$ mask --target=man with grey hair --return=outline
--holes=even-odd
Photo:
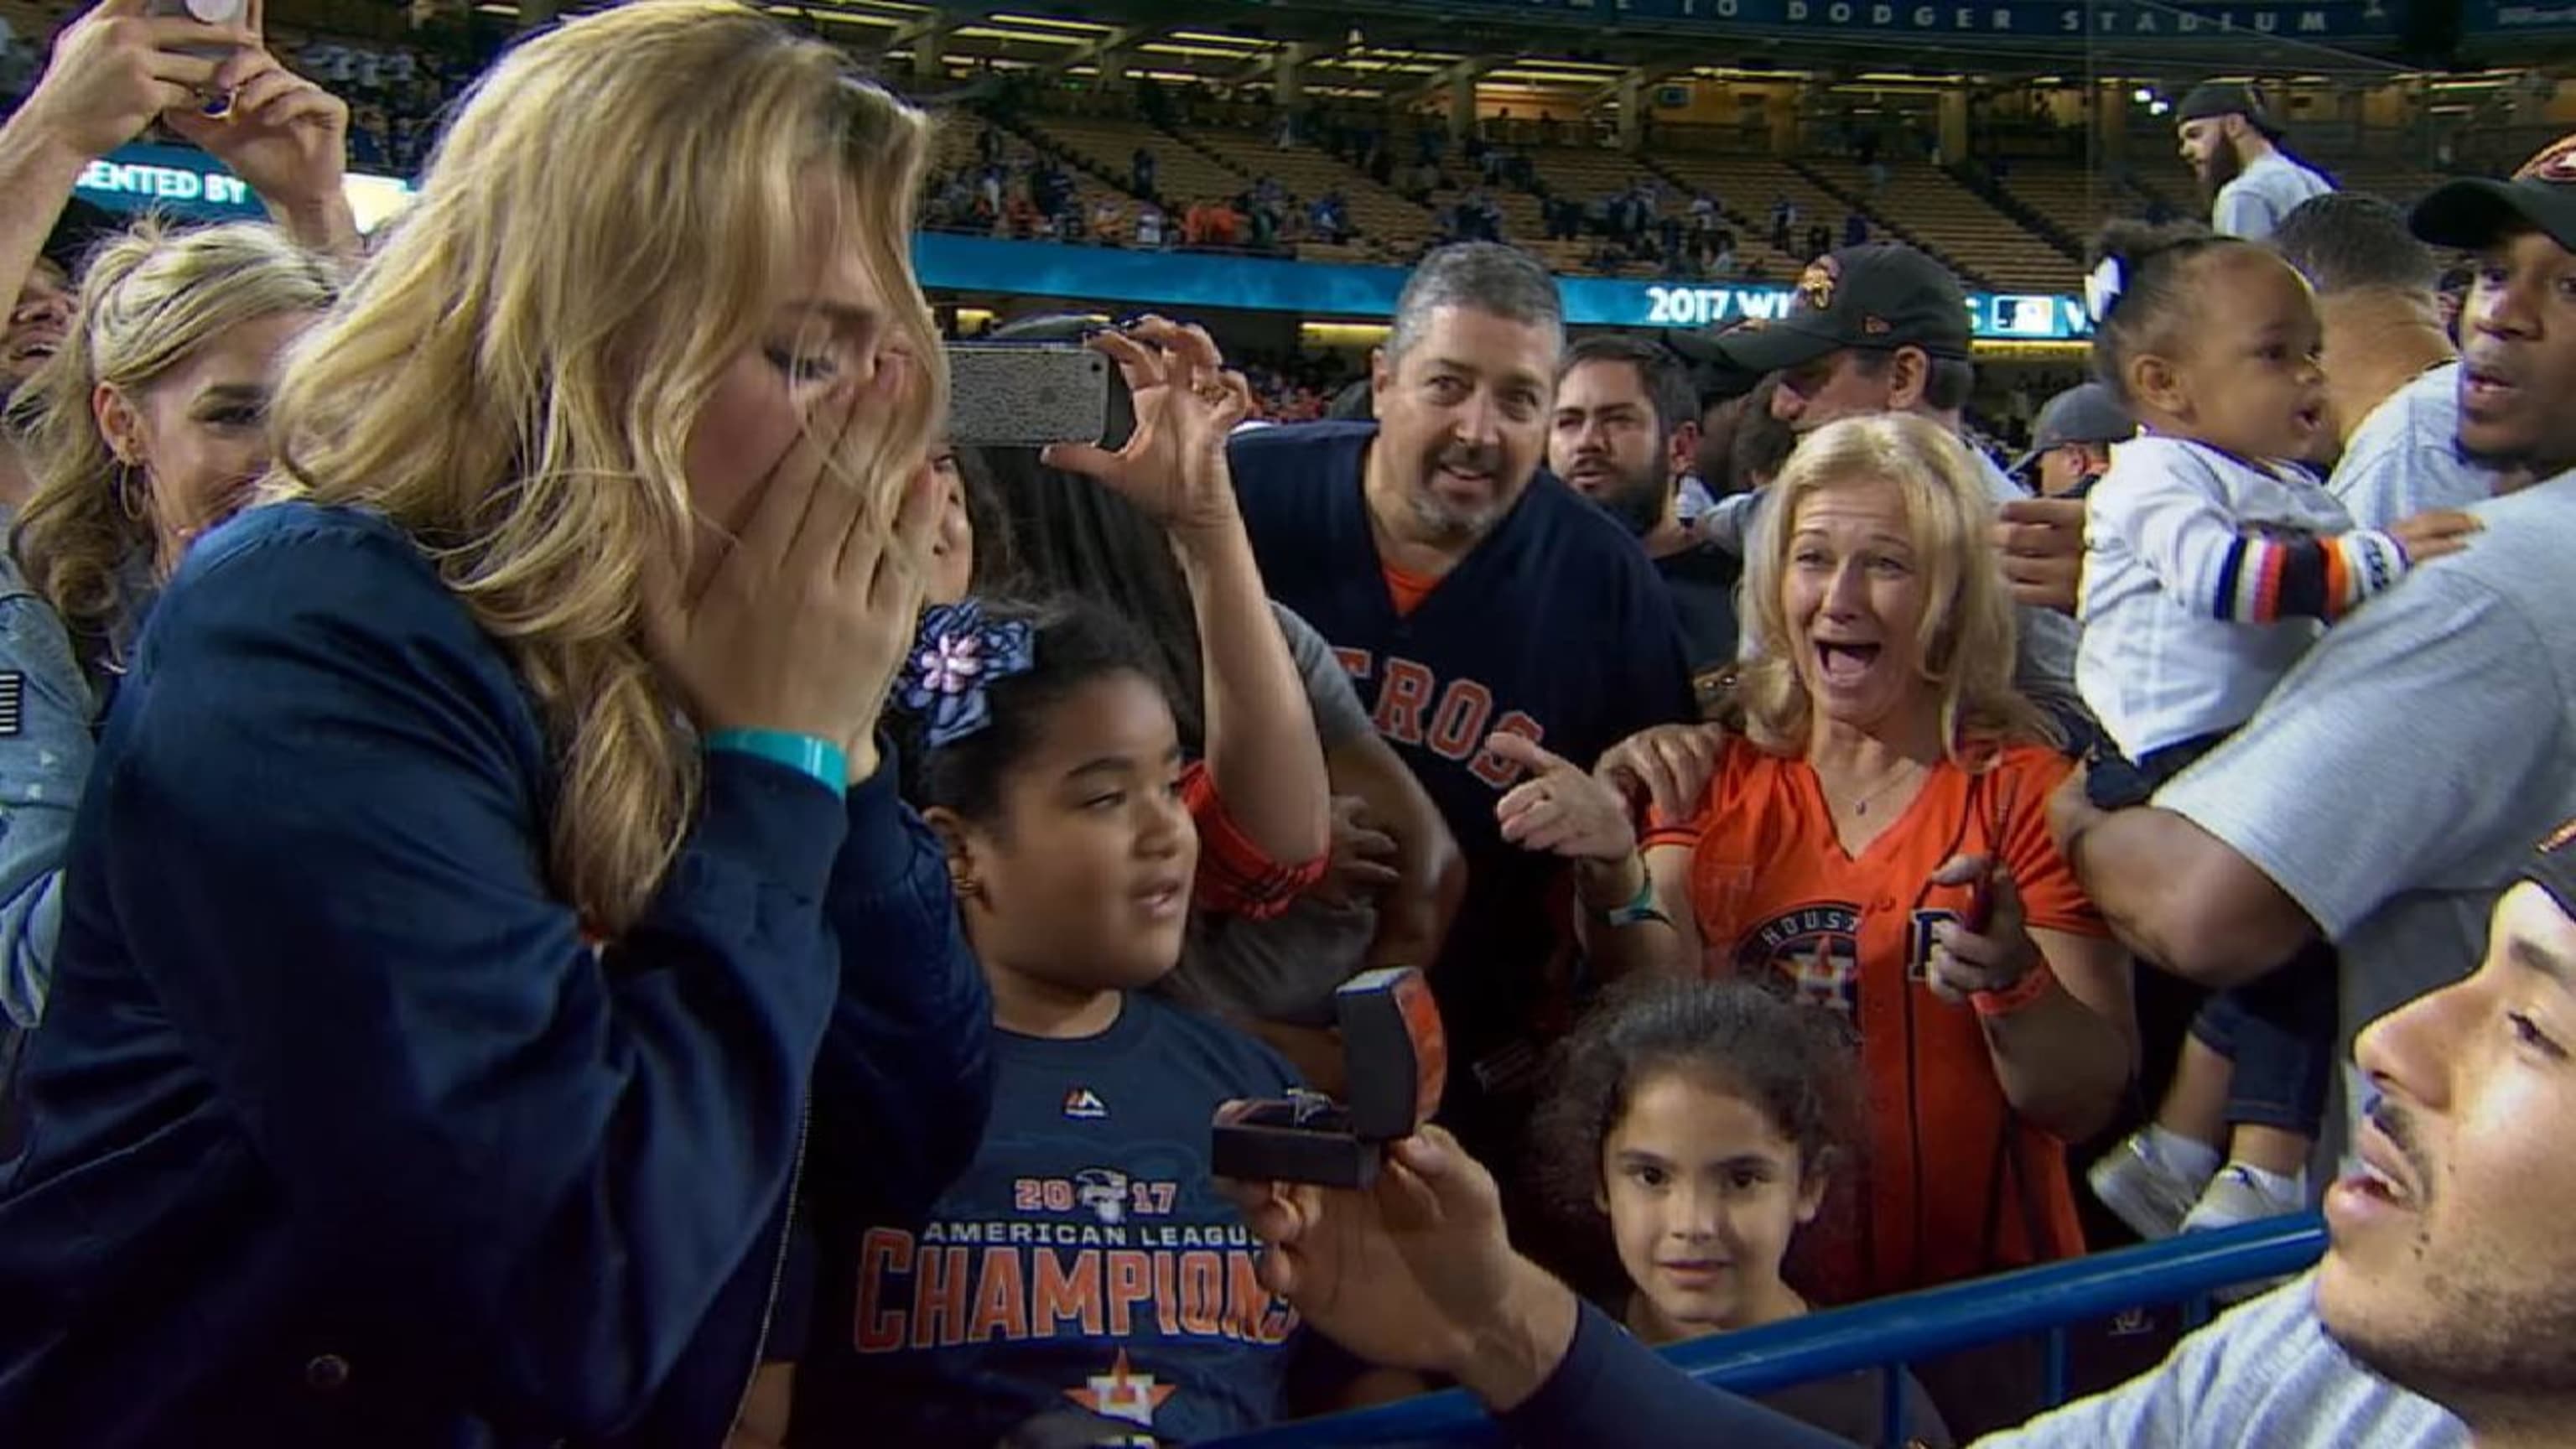
[[[2284,218],[2269,242],[2313,287],[2323,328],[2323,368],[2339,457],[2328,485],[2362,528],[2380,528],[2429,509],[2463,507],[2497,493],[2498,472],[2463,456],[2458,448],[2460,366],[2436,296],[2440,267],[2433,250],[2411,233],[2406,213],[2384,199],[2353,193],[2329,193],[2301,204]]]
[[[1691,696],[1677,616],[1654,570],[1627,530],[1542,469],[1563,326],[1555,282],[1525,253],[1474,242],[1432,252],[1405,286],[1388,340],[1371,358],[1375,423],[1325,423],[1268,428],[1234,438],[1229,455],[1243,513],[1271,596],[1308,620],[1337,648],[1377,726],[1435,799],[1469,864],[1468,894],[1431,976],[1452,1045],[1446,1117],[1487,1151],[1508,1152],[1534,1070],[1566,925],[1545,859],[1502,842],[1494,809],[1522,772],[1486,747],[1494,731],[1518,732],[1588,766],[1607,747],[1649,726],[1691,718]]]

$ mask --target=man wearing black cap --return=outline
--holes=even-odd
[[[2283,218],[2304,201],[2335,189],[2325,177],[2291,158],[2277,144],[2282,134],[2258,94],[2245,84],[2211,82],[2194,87],[2175,112],[2182,155],[2192,166],[2212,204],[2212,229],[2258,242],[2268,238]]]
[[[2096,382],[2087,382],[2058,393],[2041,409],[2034,428],[2033,448],[2015,465],[2014,473],[2029,482],[2035,466],[2037,489],[2043,497],[2081,499],[2109,468],[2111,446],[2136,436],[2137,426],[2108,387]]]
[[[1830,253],[1805,267],[1786,317],[1760,325],[1740,324],[1705,343],[1731,367],[1775,379],[1771,413],[1803,435],[1842,418],[1897,412],[1915,413],[1958,431],[1974,381],[1971,326],[1964,292],[1948,268],[1911,246],[1880,242]],[[2081,546],[2081,504],[2031,499],[1973,444],[2005,521],[2001,531],[2007,572],[2023,602],[2019,683],[2033,697],[2081,711],[2073,682],[2075,627],[2071,616],[2074,568]],[[1703,532],[1716,538],[1745,521],[1741,515],[1707,519]]]
[[[2344,1041],[2364,1022],[2448,981],[2474,951],[2487,912],[2520,867],[2526,843],[2576,811],[2576,621],[2564,583],[2576,533],[2576,349],[2576,136],[2546,149],[2509,182],[2454,181],[2419,203],[2411,224],[2425,241],[2478,251],[2478,278],[2465,310],[2458,435],[2463,450],[2547,481],[2466,506],[2484,527],[2466,551],[2431,563],[2324,635],[2242,730],[2144,806],[2103,817],[2062,796],[2058,802],[2061,846],[2115,930],[2144,957],[2207,985],[2238,985],[2321,936],[2339,947]]]

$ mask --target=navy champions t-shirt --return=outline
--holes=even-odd
[[[817,1222],[824,1269],[809,1351],[799,1369],[791,1442],[799,1446],[991,1446],[1040,1415],[1077,1422],[1067,1444],[1191,1442],[1259,1428],[1279,1418],[1296,1314],[1257,1282],[1258,1245],[1209,1176],[1212,1114],[1228,1099],[1282,1096],[1298,1079],[1284,1060],[1245,1033],[1146,995],[1130,993],[1115,1024],[1092,1038],[1059,1041],[996,1030],[994,1111],[973,1164],[941,1197],[920,1229]]]
[[[1561,951],[1569,918],[1559,862],[1502,843],[1493,810],[1522,772],[1484,749],[1492,731],[1520,731],[1586,769],[1611,745],[1651,725],[1697,718],[1680,627],[1669,591],[1635,539],[1604,512],[1543,471],[1504,518],[1409,614],[1399,615],[1389,595],[1362,487],[1373,423],[1276,426],[1236,436],[1228,453],[1242,511],[1269,594],[1305,619],[1336,648],[1376,726],[1433,797],[1468,862],[1469,888],[1439,963],[1428,963],[1451,1040],[1453,1106],[1467,1089],[1512,1095],[1538,1065],[1537,1019],[1547,1000],[1546,967]]]

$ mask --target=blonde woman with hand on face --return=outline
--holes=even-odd
[[[270,498],[191,550],[157,603],[106,729],[70,859],[54,994],[23,1076],[34,1142],[0,1187],[0,1439],[139,1447],[224,1437],[265,1444],[716,1444],[734,1418],[779,1306],[793,1201],[835,1191],[892,1216],[918,1211],[973,1150],[988,1105],[987,990],[962,945],[937,845],[899,803],[875,745],[877,713],[911,636],[939,502],[924,459],[943,390],[933,329],[904,253],[927,135],[920,116],[851,76],[844,56],[734,4],[649,0],[573,21],[512,51],[460,107],[404,225],[290,362],[273,411]]]

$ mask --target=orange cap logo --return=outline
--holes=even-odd
[[[2515,172],[2512,179],[2517,181],[2529,179],[2556,184],[2576,183],[2576,134],[2562,138],[2540,151]]]
[[[1839,264],[1829,255],[1818,258],[1806,266],[1797,285],[1797,291],[1810,309],[1820,311],[1829,310],[1839,278]]]

